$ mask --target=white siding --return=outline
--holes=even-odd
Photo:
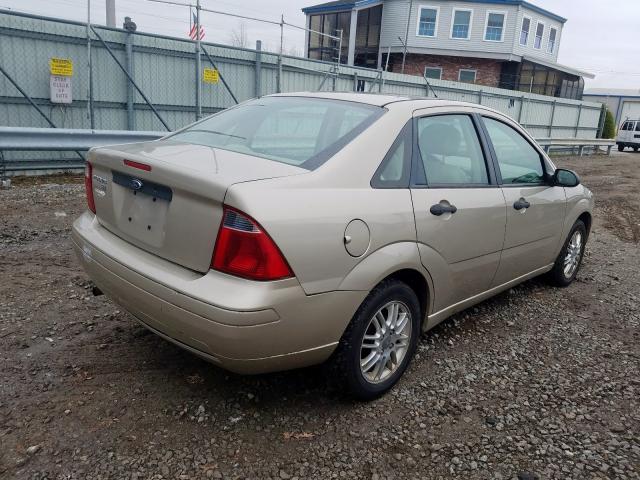
[[[494,54],[505,56],[513,54],[519,56],[526,55],[556,62],[561,39],[562,23],[522,6],[445,0],[414,0],[409,24],[408,47],[415,49],[428,49],[464,51]],[[388,47],[400,47],[401,43],[398,37],[405,38],[407,27],[407,18],[410,4],[409,0],[385,0],[383,10],[382,29],[380,43],[382,52]],[[438,7],[439,12],[436,38],[416,36],[420,6]],[[470,40],[450,38],[454,9],[467,9],[473,11]],[[488,11],[506,13],[506,19],[502,42],[485,41],[484,37]],[[528,47],[519,46],[519,41],[522,19],[525,15],[531,19]],[[542,21],[545,25],[542,48],[538,50],[533,47],[537,21]],[[551,26],[557,29],[556,49],[552,55],[547,52]]]
[[[414,0],[409,24],[408,47],[419,48],[482,52],[505,54],[512,53],[515,20],[517,15],[517,7],[510,5],[486,4],[441,0]],[[383,6],[383,24],[380,45],[383,50],[389,46],[401,46],[398,36],[404,39],[407,27],[407,16],[409,8],[409,0],[386,0]],[[439,7],[438,30],[435,38],[416,36],[420,6]],[[450,39],[454,8],[473,10],[470,40],[458,39]],[[498,11],[506,13],[506,18],[502,42],[484,41],[484,34],[487,15],[487,11]]]
[[[541,58],[548,61],[557,62],[558,52],[560,45],[563,24],[560,22],[536,12],[525,7],[520,7],[518,13],[514,46],[513,52],[517,55],[523,55]],[[519,42],[523,16],[531,18],[531,25],[528,43],[526,47],[520,46]],[[542,46],[540,50],[534,48],[535,32],[538,22],[544,23],[545,28]],[[556,45],[553,54],[548,53],[547,49],[549,44],[549,40],[551,28],[557,29]]]

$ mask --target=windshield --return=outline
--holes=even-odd
[[[336,153],[384,113],[384,108],[352,102],[304,97],[266,97],[247,102],[219,113],[194,124],[169,137],[174,140],[203,145],[261,157],[309,169],[315,169]]]

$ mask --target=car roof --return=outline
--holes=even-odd
[[[420,101],[421,103],[420,107],[429,106],[441,106],[456,105],[479,106],[476,104],[440,99],[417,96],[400,95],[377,93],[343,92],[292,92],[290,93],[284,93],[269,95],[276,97],[304,97],[330,99],[362,103],[382,107],[390,104],[399,102]]]

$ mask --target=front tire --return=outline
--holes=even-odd
[[[554,266],[549,275],[552,284],[559,287],[566,287],[574,281],[580,266],[583,257],[587,239],[587,232],[585,224],[582,220],[577,220],[574,224],[561,251],[556,260]]]
[[[619,152],[623,152],[625,148],[625,146],[620,144],[618,146],[618,150]]]
[[[385,280],[374,289],[362,303],[342,337],[333,359],[333,366],[338,376],[353,396],[361,400],[370,400],[380,397],[394,386],[406,370],[415,352],[421,329],[420,306],[415,292],[406,284],[397,280]]]

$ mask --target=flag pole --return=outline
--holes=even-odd
[[[200,15],[201,13],[200,0],[197,0],[196,5],[196,119],[198,120],[202,117],[201,94],[201,78],[202,74],[201,55]]]

